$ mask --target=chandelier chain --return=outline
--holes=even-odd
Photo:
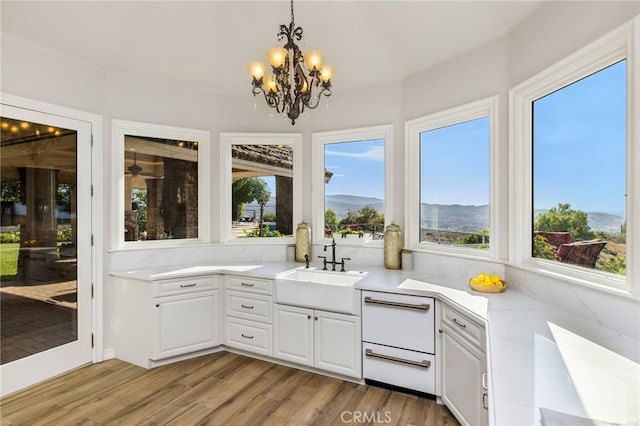
[[[295,26],[294,13],[294,11],[293,0],[291,0],[290,4],[291,12],[291,21],[292,27]]]

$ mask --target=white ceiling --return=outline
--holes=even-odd
[[[143,1],[135,2],[113,1],[102,2],[12,1],[1,0],[2,32],[33,42],[106,70],[223,93],[249,93],[251,84],[245,65],[251,60],[265,60],[264,51],[278,44],[276,36],[280,25],[290,23],[290,6],[288,1],[273,0],[251,1]],[[301,46],[303,50],[320,50],[325,53],[325,63],[335,65],[334,91],[398,80],[504,35],[541,5],[541,1],[309,1],[299,0],[294,3],[296,24],[305,30]]]

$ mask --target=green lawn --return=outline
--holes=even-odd
[[[14,280],[17,272],[17,262],[20,243],[6,243],[4,244],[0,244],[0,281],[10,281]]]

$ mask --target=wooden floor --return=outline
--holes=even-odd
[[[432,400],[372,386],[360,385],[226,352],[222,352],[147,370],[115,359],[83,368],[0,400],[1,425],[154,425],[158,424],[189,425],[330,425],[349,424],[438,425],[459,425],[448,409]]]

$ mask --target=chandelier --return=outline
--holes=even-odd
[[[328,65],[323,65],[323,54],[318,51],[313,51],[303,54],[294,40],[301,41],[304,29],[295,26],[294,17],[293,0],[291,0],[291,21],[289,25],[281,25],[278,35],[278,41],[287,40],[283,47],[275,47],[267,51],[266,55],[272,67],[273,75],[265,77],[266,64],[259,61],[253,61],[248,64],[248,69],[252,79],[252,92],[254,96],[262,92],[269,107],[274,108],[278,114],[286,115],[293,125],[305,108],[314,109],[318,106],[322,95],[331,96],[331,80],[334,69]]]

